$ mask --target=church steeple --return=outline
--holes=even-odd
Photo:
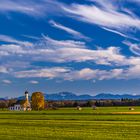
[[[28,102],[28,98],[29,94],[27,90],[25,92],[25,97]]]

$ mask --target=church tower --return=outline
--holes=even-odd
[[[29,110],[31,110],[31,105],[29,99],[29,95],[28,91],[25,91],[25,100],[23,104],[23,109],[24,111]]]
[[[28,97],[29,95],[28,91],[25,91],[25,97],[26,101],[28,101]]]

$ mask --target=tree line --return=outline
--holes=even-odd
[[[78,101],[46,101],[46,104],[48,108],[53,107],[75,107],[79,106],[84,107],[91,107],[95,106],[100,107],[106,107],[121,106],[140,106],[140,99],[135,100],[131,99],[117,99],[115,100],[94,100]]]
[[[32,94],[31,99],[31,106],[33,110],[37,110],[52,109],[56,109],[62,107],[75,107],[79,106],[84,107],[93,107],[91,106],[103,107],[120,106],[140,106],[140,99],[135,99],[137,100],[131,99],[125,99],[109,100],[95,100],[79,101],[51,101],[45,100],[43,94],[40,92],[36,92]],[[17,103],[17,100],[15,99],[10,99],[6,100],[0,100],[0,107],[1,109],[5,109]]]

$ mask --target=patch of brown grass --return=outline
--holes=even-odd
[[[119,115],[124,114],[129,115],[130,114],[135,115],[136,114],[140,114],[140,112],[114,112],[111,114],[121,114]]]

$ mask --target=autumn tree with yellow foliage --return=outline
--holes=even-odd
[[[31,97],[31,105],[33,110],[43,110],[45,106],[45,102],[44,98],[43,93],[39,92],[34,92]]]

